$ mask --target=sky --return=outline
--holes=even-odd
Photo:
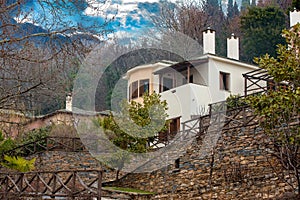
[[[128,34],[136,34],[141,33],[144,29],[154,27],[151,21],[151,17],[159,14],[160,10],[161,4],[166,2],[173,6],[183,0],[77,0],[73,1],[55,0],[42,1],[42,5],[36,0],[26,0],[26,5],[22,8],[25,12],[31,10],[30,15],[26,16],[26,20],[23,19],[23,16],[15,16],[16,20],[23,23],[28,22],[40,26],[52,29],[62,29],[66,26],[71,25],[85,27],[93,27],[90,31],[100,32],[102,28],[101,25],[107,20],[112,20],[105,28],[113,31],[115,36],[120,36]],[[54,26],[53,25],[54,16],[52,10],[53,8],[61,17],[61,23]],[[222,0],[222,4],[226,7],[227,0]],[[41,22],[41,19],[48,19],[45,21]],[[41,14],[46,12],[46,15]]]

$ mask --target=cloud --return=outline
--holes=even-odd
[[[118,32],[136,33],[138,29],[143,29],[153,25],[150,19],[151,16],[156,15],[160,12],[160,1],[164,0],[87,0],[65,1],[58,1],[54,0],[44,1],[26,0],[27,3],[23,9],[32,12],[27,18],[28,19],[21,20],[23,16],[15,16],[15,19],[20,22],[32,23],[36,25],[38,24],[42,27],[48,29],[62,29],[68,26],[79,26],[84,28],[88,28],[93,32],[99,32],[103,31],[103,25],[108,19],[109,23],[105,28]],[[59,24],[55,21],[57,16],[53,15],[53,10],[60,16]],[[125,34],[116,34],[120,36]]]

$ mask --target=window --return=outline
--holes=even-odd
[[[134,81],[136,82],[133,82],[131,86],[132,92],[131,99],[137,98],[138,96],[138,81]]]
[[[140,80],[139,85],[140,86],[139,89],[139,97],[143,96],[144,93],[149,91],[149,79],[143,79],[145,80]]]
[[[193,79],[193,75],[190,75],[189,79],[189,83],[193,83],[194,82]],[[182,82],[183,84],[187,84],[188,80],[186,76],[185,78],[183,78]]]
[[[189,83],[193,83],[193,75],[190,75],[189,79]]]
[[[229,73],[221,72],[220,73],[220,89],[223,90],[229,91],[230,87],[229,89],[230,78],[230,74]]]
[[[166,91],[172,88],[173,88],[173,79],[164,77],[163,80],[163,91]]]

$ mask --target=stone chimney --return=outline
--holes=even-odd
[[[239,60],[239,38],[234,35],[233,33],[230,38],[227,38],[227,57],[232,59]]]
[[[294,11],[290,11],[290,27],[294,26],[295,24],[300,23],[300,11],[297,11],[295,8]]]
[[[72,95],[70,92],[68,95],[67,93],[66,100],[66,108],[64,108],[68,111],[72,111]]]
[[[203,54],[208,54],[206,53],[215,54],[215,31],[209,28],[211,27],[208,27],[207,29],[208,30],[203,31]]]

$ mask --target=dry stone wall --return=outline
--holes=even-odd
[[[119,181],[107,184],[118,186],[135,188],[154,192],[157,194],[154,199],[238,199],[272,199],[287,191],[291,191],[291,187],[275,174],[280,172],[280,166],[272,156],[270,148],[264,144],[268,143],[267,138],[259,127],[253,126],[249,126],[230,130],[222,132],[217,144],[212,152],[202,158],[200,150],[202,143],[201,139],[194,141],[184,156],[180,157],[179,162],[179,166],[171,165],[165,168],[149,173],[132,173],[125,176]]]
[[[36,163],[36,170],[39,171],[48,171],[71,170],[103,170],[103,181],[111,181],[115,180],[116,176],[116,172],[113,170],[109,169],[100,163],[97,159],[93,158],[89,152],[75,152],[53,151],[47,151],[49,152],[45,152],[32,156],[37,158]],[[121,173],[120,176],[124,176],[124,173]]]

